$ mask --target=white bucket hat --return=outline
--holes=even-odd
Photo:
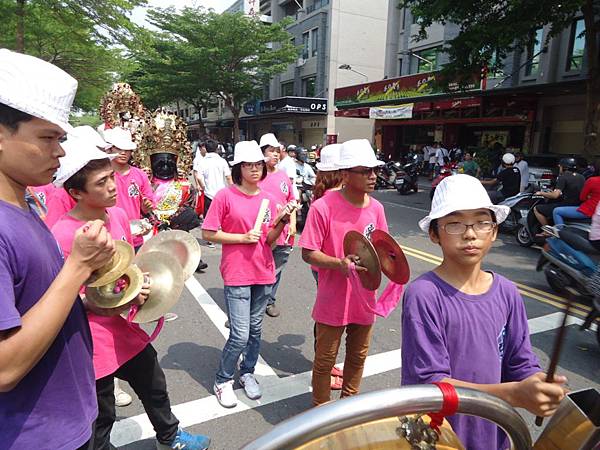
[[[77,90],[77,81],[61,69],[41,59],[4,49],[0,49],[0,102],[8,106],[59,126],[67,133],[72,132],[73,128],[68,122],[70,110]]]
[[[337,169],[347,169],[355,167],[362,166],[369,168],[380,166],[385,164],[384,162],[377,159],[371,145],[367,139],[356,139],[347,141],[342,144],[341,143],[339,160],[336,164]]]
[[[496,222],[499,224],[503,222],[509,214],[510,210],[509,206],[499,205],[493,205],[486,190],[477,178],[464,174],[458,174],[446,178],[436,187],[429,215],[419,221],[419,226],[423,231],[428,232],[432,220],[444,217],[454,212],[465,210],[488,209],[494,212],[496,217]]]
[[[74,135],[68,135],[67,139],[59,145],[65,150],[65,156],[59,158],[60,166],[56,174],[55,181],[52,183],[58,188],[63,187],[64,183],[92,160],[108,159],[112,160],[119,155],[105,153],[97,148],[94,142],[88,139],[84,139]]]
[[[342,144],[331,144],[327,145],[321,149],[320,158],[320,162],[316,164],[317,169],[324,172],[327,171],[333,171],[338,170],[336,165],[339,161],[340,151]]]
[[[262,135],[260,139],[259,147],[262,148],[265,146],[270,146],[278,148],[280,147],[280,143],[279,142],[273,133],[269,133]]]
[[[116,147],[121,150],[128,151],[135,150],[137,146],[135,142],[133,142],[131,134],[129,130],[124,129],[120,127],[114,127],[116,128],[105,129],[103,134],[104,140],[112,146]]]
[[[111,144],[107,143],[98,132],[88,125],[80,126],[74,128],[72,135],[87,141],[93,142],[95,146],[100,148],[106,150],[111,147]]]
[[[256,141],[252,140],[253,141],[241,141],[236,144],[234,150],[234,159],[230,163],[231,166],[244,162],[251,162],[266,161],[266,160],[259,145]]]

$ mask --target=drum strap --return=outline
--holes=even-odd
[[[439,433],[439,428],[442,424],[444,419],[455,414],[459,405],[459,399],[454,386],[448,383],[442,382],[435,382],[431,384],[435,384],[442,391],[443,401],[441,410],[435,413],[430,413],[429,415],[431,419],[430,427]]]

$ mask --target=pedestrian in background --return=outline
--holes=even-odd
[[[529,182],[529,169],[527,161],[524,158],[523,152],[519,151],[515,153],[515,157],[516,161],[515,166],[519,169],[521,178],[520,188],[520,192],[524,192],[528,188]]]

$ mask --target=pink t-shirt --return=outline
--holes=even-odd
[[[54,184],[51,183],[46,185],[40,186],[32,186],[31,189],[37,194],[39,199],[47,207],[49,199],[53,196],[52,195],[59,189],[55,187]]]
[[[46,225],[51,230],[54,224],[68,212],[75,207],[76,203],[74,199],[70,196],[64,188],[56,188],[47,199],[46,207],[48,211],[45,220]]]
[[[259,183],[260,188],[270,194],[275,199],[278,210],[282,209],[286,204],[295,199],[293,191],[293,187],[290,179],[283,170],[278,170],[274,172],[268,173],[266,178]],[[294,237],[290,237],[286,244],[286,239],[289,229],[289,224],[286,224],[283,230],[277,241],[277,245],[288,245],[292,246],[294,242]]]
[[[129,170],[126,174],[121,174],[115,171],[115,179],[117,187],[117,201],[116,206],[124,210],[129,221],[141,218],[141,206],[144,198],[151,200],[153,204],[155,203],[154,196],[148,177],[145,172],[138,168],[130,166]],[[133,245],[137,247],[143,244],[143,236],[133,236]]]
[[[149,336],[136,324],[128,322],[120,316],[106,317],[87,312],[88,318],[93,340],[93,361],[96,380],[113,373],[124,364],[142,351],[149,342]],[[58,221],[51,230],[59,244],[66,258],[70,254],[76,230],[86,223],[79,221],[67,214]],[[105,224],[114,240],[121,240],[132,243],[132,237],[130,231],[129,221],[124,211],[118,207],[108,208],[108,220]]]
[[[269,285],[275,283],[275,266],[271,248],[266,242],[267,234],[276,215],[276,202],[267,192],[261,191],[258,195],[250,196],[240,191],[236,185],[217,191],[202,225],[202,230],[217,231],[221,230],[228,233],[245,234],[253,228],[262,201],[265,197],[271,201],[262,227],[262,236],[257,244],[223,244],[220,269],[225,286]]]
[[[346,233],[351,230],[358,231],[369,238],[374,229],[380,229],[387,232],[388,228],[383,207],[380,202],[371,197],[368,206],[364,208],[355,207],[344,198],[340,191],[333,191],[314,202],[311,206],[303,232],[299,242],[300,247],[311,250],[319,250],[329,256],[340,258],[344,258],[343,240]],[[351,282],[340,270],[317,268],[318,274],[317,298],[312,313],[313,319],[317,322],[332,326],[343,326],[349,324],[356,324],[367,325],[374,323],[375,317],[373,313],[365,311],[357,297],[353,295]],[[375,302],[375,292],[365,291],[372,297]]]

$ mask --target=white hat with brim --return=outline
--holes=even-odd
[[[359,166],[370,168],[381,166],[385,164],[384,162],[377,159],[369,141],[366,139],[353,139],[345,142],[341,144],[340,151],[339,160],[336,164],[336,169],[348,169]]]
[[[318,170],[323,172],[330,171],[334,171],[338,170],[336,165],[339,161],[340,151],[342,144],[330,144],[322,148],[320,154],[320,162],[317,163],[316,166]]]
[[[234,150],[234,159],[230,163],[231,166],[234,166],[240,163],[247,162],[249,163],[263,161],[263,162],[267,160],[267,158],[265,158],[259,145],[256,141],[252,140],[253,141],[241,141],[236,144]]]
[[[95,129],[88,125],[80,126],[74,128],[72,135],[78,138],[89,141],[94,143],[95,146],[105,150],[109,149],[113,145],[106,142],[99,133]]]
[[[432,220],[441,218],[458,211],[484,209],[488,209],[495,213],[496,219],[496,223],[500,224],[505,220],[510,212],[510,207],[502,205],[493,205],[487,192],[479,180],[469,175],[463,174],[458,174],[446,178],[440,182],[435,191],[429,215],[419,221],[419,226],[423,231],[428,232]]]
[[[261,149],[266,146],[269,146],[278,148],[280,147],[280,143],[279,142],[273,133],[268,133],[261,136],[259,145]]]
[[[83,139],[73,135],[68,135],[67,139],[60,144],[65,152],[65,156],[59,158],[60,166],[56,174],[53,184],[58,188],[63,187],[64,183],[75,174],[93,160],[107,159],[112,160],[119,155],[105,153],[97,148],[94,142],[88,139]]]
[[[130,131],[119,127],[114,127],[116,128],[105,129],[103,135],[105,141],[111,145],[123,151],[131,151],[136,149],[137,145],[132,139]]]
[[[52,123],[60,127],[66,133],[72,132],[73,128],[68,122],[70,111],[77,89],[77,81],[61,69],[47,62],[37,58],[5,49],[0,49],[0,103],[25,113]]]

